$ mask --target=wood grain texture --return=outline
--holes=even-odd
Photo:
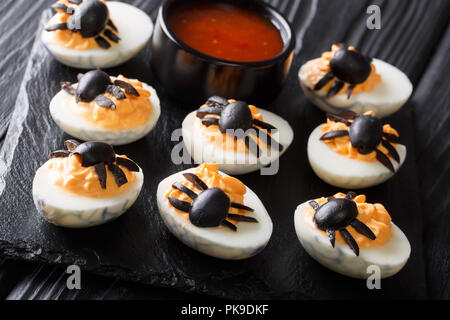
[[[279,98],[270,107],[289,121],[295,131],[294,144],[281,161],[281,170],[278,175],[261,181],[256,174],[245,175],[241,179],[261,197],[274,221],[274,236],[262,255],[241,263],[220,263],[188,249],[171,236],[161,222],[152,199],[155,181],[182,168],[168,163],[167,167],[158,169],[158,163],[169,162],[168,134],[153,135],[121,149],[139,163],[145,163],[146,186],[138,204],[123,217],[109,225],[78,233],[54,228],[36,218],[29,202],[30,179],[38,165],[43,162],[48,151],[59,147],[65,136],[60,133],[44,111],[32,104],[47,105],[52,95],[40,93],[57,92],[57,81],[76,76],[76,70],[60,66],[42,53],[39,47],[34,51],[16,106],[16,116],[2,152],[9,160],[5,178],[7,184],[0,200],[1,208],[12,208],[12,218],[0,213],[0,246],[5,255],[22,259],[63,264],[75,261],[93,272],[224,297],[348,298],[448,297],[449,290],[442,280],[448,278],[448,262],[440,256],[449,252],[449,240],[444,228],[445,195],[442,208],[431,201],[437,197],[433,182],[437,175],[433,165],[448,165],[448,152],[443,151],[430,160],[421,155],[433,153],[436,146],[422,118],[436,125],[442,138],[437,140],[448,147],[448,122],[448,76],[438,66],[448,66],[448,43],[439,45],[440,39],[446,39],[445,32],[449,19],[450,6],[448,1],[300,1],[267,1],[281,9],[290,18],[301,41],[288,82]],[[383,292],[368,292],[362,282],[341,277],[320,266],[307,255],[297,242],[292,223],[292,215],[296,205],[304,200],[339,191],[320,181],[312,172],[307,162],[305,150],[307,137],[313,128],[324,120],[323,115],[306,100],[298,86],[296,74],[300,65],[328,48],[330,44],[339,41],[358,45],[364,52],[387,61],[403,69],[417,87],[413,100],[389,120],[400,132],[408,148],[408,159],[401,171],[390,181],[378,187],[364,190],[370,202],[381,201],[389,209],[394,220],[407,234],[414,250],[406,268],[397,277],[383,281]],[[38,266],[10,293],[9,298],[70,298],[109,297],[122,298],[140,291],[134,285],[115,280],[92,280],[93,287],[82,293],[73,294],[64,289],[64,272],[60,269]],[[171,99],[151,78],[144,52],[138,58],[113,72],[124,71],[156,86],[160,97],[170,113],[164,112],[156,132],[170,132],[178,126],[186,110]],[[382,30],[369,31],[365,27],[365,9],[372,3],[380,4],[382,12]],[[437,109],[429,116],[419,106],[427,103],[434,94],[429,91],[441,77],[446,77],[438,87]],[[154,14],[157,2],[129,1]],[[97,243],[96,233],[115,234],[115,239],[107,243]],[[143,257],[136,240],[146,239],[145,250],[154,254],[155,258]],[[35,160],[25,163],[24,153],[30,153]],[[434,215],[428,215],[421,208],[422,203],[427,210],[431,205]],[[63,242],[61,246],[46,246],[56,239]],[[432,188],[421,201],[422,188]],[[133,243],[132,247],[121,246],[121,240]],[[437,190],[448,187],[441,179]],[[136,150],[153,150],[145,155]],[[40,76],[46,84],[35,83]],[[422,231],[437,228],[435,233]],[[143,287],[143,292],[150,292],[149,287]],[[73,245],[81,237],[83,243]],[[432,71],[423,73],[429,65]],[[447,118],[438,117],[443,111]],[[149,225],[151,232],[141,226]],[[418,138],[417,132],[426,133]],[[283,192],[282,187],[290,188]]]
[[[420,81],[419,85],[416,89],[411,102],[414,108],[415,118],[415,128],[418,170],[424,221],[424,236],[425,258],[427,262],[427,278],[429,285],[429,293],[431,298],[450,298],[450,234],[448,230],[448,226],[450,207],[450,163],[449,159],[450,151],[450,87],[449,82],[450,61],[448,53],[450,49],[450,27],[447,27],[446,32],[439,46],[433,55],[430,63]]]

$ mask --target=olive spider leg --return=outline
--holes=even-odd
[[[353,90],[356,85],[355,84],[351,84],[351,86],[350,84],[347,90],[347,99],[350,99],[351,95]]]
[[[344,82],[340,81],[335,81],[327,93],[327,98],[331,97],[338,93],[344,86]]]
[[[329,72],[326,74],[315,84],[314,89],[315,90],[319,90],[321,89],[335,77],[333,73],[331,72]]]
[[[345,198],[351,200],[356,197],[356,193],[352,191],[350,191],[346,194]]]
[[[94,169],[98,177],[100,184],[103,189],[106,189],[106,184],[107,174],[106,170],[105,163],[101,162],[103,163],[99,163],[94,166]]]
[[[65,30],[69,30],[67,23],[59,23],[61,24],[57,24],[46,27],[45,30],[48,31]]]
[[[393,173],[395,173],[395,170],[391,162],[387,156],[384,153],[377,149],[375,149],[376,155],[376,159],[389,170]]]
[[[137,96],[141,96],[140,95],[134,86],[127,82],[119,79],[115,79],[117,80],[114,80],[114,85],[121,88],[125,90],[125,93]]]
[[[122,169],[118,166],[112,163],[110,163],[106,166],[108,166],[108,169],[111,173],[116,183],[119,187],[124,184],[128,182],[128,181],[125,174]]]
[[[334,131],[330,131],[324,134],[320,137],[320,140],[326,140],[336,138],[336,137],[347,136],[349,135],[349,131],[347,130],[338,130]]]
[[[364,235],[372,240],[376,239],[375,238],[375,236],[373,232],[363,223],[359,220],[355,218],[350,224],[351,226],[355,228],[356,231]],[[350,191],[346,194],[345,198],[351,200],[355,198],[357,193]]]
[[[382,140],[381,142],[383,147],[385,147],[394,160],[398,163],[400,162],[400,157],[398,153],[394,147],[387,141],[386,140]]]
[[[398,143],[399,141],[399,137],[393,134],[388,133],[384,132],[383,133],[383,137],[388,141],[394,143]]]
[[[80,146],[80,142],[77,142],[79,141],[73,139],[69,139],[64,142],[64,146],[66,147],[68,151],[72,152],[79,144]]]
[[[355,218],[350,224],[358,233],[362,234],[372,240],[375,240],[376,238],[375,234],[371,231],[372,230],[359,220]]]
[[[204,107],[197,110],[196,115],[198,117],[201,119],[205,117],[206,115],[211,114],[220,115],[223,109],[224,108],[218,107]]]
[[[184,212],[189,212],[191,205],[189,202],[177,199],[173,197],[169,196],[168,199],[170,204],[177,209]]]
[[[184,193],[190,197],[193,200],[197,198],[198,194],[194,192],[182,184],[178,182],[174,182],[176,183],[172,184],[172,187]]]
[[[335,230],[331,229],[327,229],[326,232],[331,244],[334,249],[335,246]],[[310,202],[309,200],[309,204],[316,212],[320,207],[320,206],[316,201],[312,200]],[[329,201],[331,199],[335,197],[329,197],[328,199]]]
[[[110,40],[116,43],[118,43],[121,39],[115,34],[110,30],[109,29],[105,29],[102,34]]]
[[[277,149],[281,152],[284,148],[279,142],[274,139],[268,134],[262,130],[261,130],[254,126],[253,129],[256,130],[257,133],[258,131],[259,139],[265,143],[270,147]]]
[[[123,91],[118,87],[110,84],[110,85],[107,86],[106,91],[108,93],[114,96],[117,100],[121,100],[126,98],[126,97]]]
[[[219,119],[215,118],[208,118],[210,117],[201,119],[202,124],[206,126],[207,127],[211,126],[212,125],[218,125],[219,121]]]
[[[331,244],[334,249],[335,245],[335,230],[329,229],[327,230],[326,231],[327,234]]]
[[[117,32],[118,30],[114,23],[110,20],[108,20],[107,25],[113,29],[113,30]]]
[[[348,126],[352,125],[351,124],[351,122],[347,119],[341,116],[342,115],[327,114],[327,118],[331,120],[332,121],[337,122],[341,122]]]
[[[72,15],[74,11],[74,8],[69,7],[65,5],[62,3],[56,3],[52,5],[51,4],[51,8],[55,10],[59,9],[70,15]]]
[[[339,229],[339,231],[342,237],[347,244],[355,254],[357,256],[359,256],[359,247],[356,242],[352,235],[345,229]]]
[[[308,202],[310,203],[309,204],[315,211],[319,209],[320,206],[316,201],[312,200]]]
[[[123,166],[124,167],[128,169],[126,170],[137,172],[140,170],[138,165],[133,161],[127,158],[120,157],[116,156],[115,160],[117,165]]]
[[[255,156],[259,158],[261,154],[261,150],[258,144],[250,135],[246,134],[240,139],[244,139],[243,140],[246,146]]]
[[[254,125],[263,129],[270,130],[278,130],[277,128],[270,124],[257,119],[253,119],[253,123]]]
[[[111,47],[111,46],[107,40],[100,35],[99,35],[94,38],[94,39],[101,48],[107,49]]]

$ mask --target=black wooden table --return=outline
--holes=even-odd
[[[310,58],[317,56],[333,42],[344,42],[361,47],[363,52],[392,63],[407,73],[414,85],[414,94],[402,111],[388,119],[391,123],[407,132],[408,159],[399,178],[376,188],[373,194],[395,208],[410,212],[410,217],[403,215],[402,221],[415,251],[407,268],[414,268],[415,286],[404,285],[405,297],[422,298],[450,298],[450,233],[446,231],[450,221],[449,155],[450,121],[449,103],[450,64],[448,53],[450,49],[450,0],[398,0],[371,1],[349,0],[266,0],[281,10],[292,22],[298,38],[296,57],[288,82],[279,98],[273,104],[273,109],[287,118],[294,127],[309,131],[323,119],[323,114],[306,101],[297,83],[296,74],[300,65]],[[1,241],[9,235],[0,234],[0,288],[0,297],[14,299],[114,299],[145,298],[160,299],[207,298],[202,294],[186,293],[171,288],[170,284],[164,284],[165,288],[109,278],[87,273],[83,277],[83,290],[67,290],[65,270],[60,266],[42,264],[36,258],[40,253],[21,252]],[[29,60],[41,14],[53,1],[2,0],[0,4],[0,122],[1,146],[6,154],[11,146],[4,134],[14,135],[7,129],[14,111],[26,102],[21,100],[28,95],[20,90],[31,90],[21,85],[23,78],[37,62]],[[307,191],[301,189],[288,196],[290,202],[301,192],[317,195],[335,190],[317,182],[309,167],[300,169],[297,178],[308,180]],[[286,157],[283,165],[295,167],[296,160],[305,164],[305,150],[307,135],[295,136],[294,146],[296,153]],[[381,30],[369,30],[365,27],[366,9],[372,3],[381,7],[382,23]],[[150,1],[126,1],[145,9],[154,18],[160,0]],[[13,195],[0,193],[4,206],[0,207],[1,212],[14,212],[14,205],[20,199],[12,199]],[[302,276],[282,275],[313,290],[321,283],[311,283],[306,275]],[[306,258],[301,247],[285,259]],[[268,206],[274,210],[283,206],[282,199],[276,199]],[[0,164],[0,186],[9,169]],[[289,294],[290,288],[282,288],[287,294],[283,297],[302,298],[301,294]],[[319,291],[324,298],[337,296]],[[289,284],[289,280],[282,279],[281,285]],[[319,295],[304,296],[315,298]],[[13,124],[9,130],[15,130]]]

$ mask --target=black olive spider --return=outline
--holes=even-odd
[[[248,133],[253,133],[262,141],[266,143],[269,147],[277,149],[281,152],[284,148],[280,143],[273,139],[266,131],[277,130],[273,125],[253,118],[249,105],[245,102],[241,101],[235,101],[230,103],[224,98],[217,96],[211,96],[206,103],[206,107],[202,107],[197,110],[196,116],[201,119],[201,123],[206,126],[218,125],[221,132],[231,134],[237,139],[242,139],[246,145],[248,149],[258,157],[262,154],[258,143]],[[219,118],[213,117],[207,117],[207,115],[219,115]]]
[[[50,154],[50,159],[55,158],[67,157],[74,154],[81,156],[81,165],[84,167],[89,167],[93,166],[98,177],[100,184],[103,189],[106,189],[106,182],[107,178],[106,167],[114,178],[116,183],[119,187],[128,182],[125,174],[119,166],[122,166],[128,169],[129,171],[138,172],[139,168],[136,163],[129,159],[117,156],[116,155],[111,145],[107,143],[94,141],[81,143],[73,139],[69,139],[64,142],[64,145],[67,150],[59,150],[55,151]]]
[[[64,3],[58,2],[51,6],[56,10],[60,10],[65,13],[71,15],[67,23],[61,23],[49,26],[45,30],[49,32],[59,30],[69,30],[73,32],[80,32],[83,38],[89,38],[93,37],[97,43],[101,48],[107,49],[112,46],[105,38],[117,44],[120,40],[116,33],[118,32],[117,28],[110,19],[108,9],[104,2],[97,0],[67,0],[71,4],[77,5],[75,8],[66,6]]]
[[[351,50],[344,44],[337,44],[341,48],[335,52],[333,57],[330,61],[330,71],[323,76],[314,86],[314,90],[319,90],[332,80],[337,79],[331,86],[327,93],[327,97],[331,97],[338,93],[343,87],[345,83],[349,84],[347,92],[347,98],[350,98],[352,91],[356,85],[363,83],[369,76],[372,70],[371,65],[372,58],[362,55],[357,49]]]
[[[72,83],[67,81],[61,82],[61,88],[71,95],[75,95],[76,102],[82,101],[85,102],[89,102],[95,99],[95,101],[99,106],[112,109],[116,109],[114,102],[110,99],[103,95],[103,93],[108,93],[118,100],[127,98],[122,89],[128,94],[139,96],[138,92],[132,85],[125,81],[117,79],[112,82],[108,74],[98,69],[90,71],[83,75],[84,74],[78,74],[78,84],[76,88],[73,88]]]
[[[348,192],[344,198],[339,198],[329,197],[327,202],[321,205],[313,200],[309,202],[310,205],[315,211],[313,219],[318,229],[326,232],[329,238],[332,247],[335,247],[335,232],[338,231],[346,243],[357,256],[359,256],[359,247],[354,238],[346,228],[347,226],[351,226],[359,233],[372,240],[376,240],[376,237],[369,227],[356,218],[358,214],[357,204],[352,199],[357,195],[353,192]]]
[[[179,182],[175,182],[172,187],[184,193],[193,200],[192,204],[186,201],[180,200],[170,196],[168,198],[169,203],[178,210],[189,213],[189,219],[191,223],[199,227],[216,227],[220,225],[227,227],[233,231],[237,231],[237,226],[225,219],[227,218],[239,221],[255,223],[258,222],[255,218],[237,214],[229,213],[229,208],[235,208],[253,212],[254,209],[238,203],[232,202],[225,192],[219,188],[210,188],[196,175],[192,173],[183,173],[183,176],[198,189],[202,191],[198,194]]]
[[[394,166],[386,155],[382,151],[377,148],[380,143],[398,164],[400,161],[400,157],[396,149],[391,143],[399,143],[399,137],[393,134],[383,132],[382,121],[374,115],[367,114],[363,115],[359,115],[351,111],[345,111],[337,115],[327,114],[327,118],[333,121],[341,122],[350,127],[349,130],[339,130],[327,132],[320,137],[320,140],[328,140],[343,136],[349,136],[350,140],[352,146],[357,149],[360,154],[367,154],[374,151],[376,152],[376,159],[394,174],[395,171]]]

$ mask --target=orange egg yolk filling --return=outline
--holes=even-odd
[[[203,125],[200,118],[196,117],[195,122],[195,130],[199,130],[202,134],[202,135],[209,143],[213,143],[217,147],[222,149],[222,150],[239,153],[248,153],[249,151],[245,143],[242,139],[238,139],[226,133],[222,133],[218,125],[213,125],[207,126]],[[263,118],[257,107],[253,105],[249,105],[250,110],[252,114],[252,118],[258,120],[263,121]],[[267,145],[261,140],[252,134],[251,135],[258,144],[262,151],[263,150],[267,149]],[[209,114],[207,118],[220,118],[220,115]],[[228,102],[231,103],[235,102],[237,100],[229,99]],[[200,107],[201,109],[208,106],[205,104]],[[267,132],[269,136],[271,132]]]
[[[48,178],[50,183],[68,192],[81,196],[92,198],[106,198],[111,197],[125,193],[135,181],[136,179],[135,173],[128,170],[124,167],[120,166],[127,178],[128,182],[119,187],[111,174],[107,169],[106,187],[104,190],[101,186],[98,177],[93,166],[87,167],[83,167],[81,164],[81,157],[78,155],[70,155],[69,157],[61,158],[54,158],[47,161],[45,165],[48,170]]]
[[[87,50],[100,48],[100,47],[93,37],[87,38],[82,37],[81,32],[74,32],[70,30],[56,30],[54,31],[49,31],[52,35],[52,43],[61,47],[69,49],[73,49],[82,51]],[[50,26],[63,23],[67,23],[71,15],[62,9],[56,8],[56,13],[50,20],[47,25],[47,27]],[[71,3],[67,0],[60,0],[56,2],[62,4],[75,10],[77,5]],[[115,43],[111,41],[106,37],[103,37],[112,47]],[[110,27],[106,25],[105,29],[110,29],[113,33],[117,32]],[[104,0],[100,1],[105,2]]]
[[[133,129],[144,125],[148,122],[153,109],[150,99],[151,92],[143,88],[142,82],[136,81],[131,81],[120,74],[117,78],[132,84],[140,95],[137,96],[124,92],[126,99],[117,99],[112,95],[108,93],[102,94],[112,100],[116,106],[116,109],[106,108],[98,105],[94,100],[90,102],[76,102],[74,96],[69,96],[66,102],[66,106],[72,114],[98,127],[109,130],[124,130]]]
[[[378,203],[373,204],[367,203],[365,195],[358,195],[352,200],[357,204],[358,214],[357,219],[366,225],[375,234],[376,238],[372,240],[359,233],[351,226],[347,226],[346,228],[355,240],[360,248],[368,248],[385,245],[391,239],[391,217],[383,205]],[[324,236],[328,238],[326,232],[318,229],[313,219],[315,211],[311,206],[308,206],[305,215],[306,220],[311,227],[322,234]],[[336,242],[343,244],[346,243],[338,231],[336,234]],[[320,205],[322,205],[328,201],[325,197],[314,200]],[[334,194],[334,198],[345,198],[345,194],[341,193]]]
[[[230,201],[235,203],[244,204],[244,196],[246,192],[246,187],[242,182],[235,178],[230,176],[222,176],[218,171],[218,164],[210,164],[204,163],[197,167],[194,173],[210,188],[219,188],[224,191],[226,195],[230,198]],[[184,193],[175,188],[171,187],[164,197],[168,198],[170,196],[177,199],[192,203],[193,200]],[[179,182],[198,194],[202,191],[190,182],[184,178]],[[177,209],[172,206],[168,200],[167,201],[170,207],[171,207],[187,221],[189,220],[189,213]],[[245,214],[245,210],[230,207],[228,213]],[[230,219],[226,219],[235,224],[238,222]]]
[[[331,50],[323,53],[320,58],[312,60],[307,62],[302,69],[302,77],[313,87],[318,83],[321,78],[331,71],[330,65],[330,61],[333,57],[335,52],[341,48],[337,45],[333,44]],[[372,92],[376,86],[381,82],[381,77],[378,73],[377,75],[375,66],[371,62],[371,67],[372,71],[366,80],[362,83],[355,86],[352,91],[352,94],[355,94],[365,92]],[[335,81],[331,81],[320,90],[327,92]],[[338,93],[339,94],[343,93],[346,94],[349,86],[350,85],[346,83],[343,87]],[[354,47],[350,46],[348,50],[354,50]]]
[[[377,152],[373,151],[367,154],[360,154],[357,149],[352,146],[349,136],[344,136],[322,141],[326,143],[329,148],[338,153],[349,158],[362,161],[377,161],[376,157],[376,153]],[[348,126],[341,122],[335,122],[327,118],[327,123],[322,125],[322,130],[323,134],[331,131],[344,130],[349,130]],[[397,131],[388,124],[384,124],[383,127],[383,132],[399,136]],[[387,149],[380,143],[377,148],[387,156],[391,157]],[[368,111],[363,115],[375,115],[374,111]],[[397,144],[392,143],[393,147]]]

